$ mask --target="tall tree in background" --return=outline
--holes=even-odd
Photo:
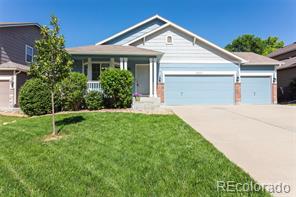
[[[270,36],[265,40],[250,34],[244,34],[235,39],[229,44],[224,48],[227,50],[233,52],[253,52],[262,55],[267,55],[272,52],[279,48],[281,48],[284,46],[284,42],[279,40],[279,38]]]
[[[58,18],[52,15],[50,24],[51,28],[44,26],[41,29],[41,39],[37,41],[35,46],[37,50],[37,54],[34,58],[34,61],[31,67],[29,72],[30,76],[42,79],[47,84],[51,94],[52,118],[52,136],[57,134],[55,122],[55,103],[54,94],[57,83],[61,81],[68,76],[71,70],[72,61],[70,56],[65,49],[65,41],[63,35],[60,34],[60,28],[58,22]]]

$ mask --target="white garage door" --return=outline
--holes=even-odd
[[[233,76],[226,75],[220,76],[212,75],[167,75],[165,78],[165,103],[168,105],[180,105],[203,104],[234,104],[234,80]]]

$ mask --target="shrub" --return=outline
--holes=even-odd
[[[60,95],[62,108],[64,110],[80,110],[84,102],[84,95],[86,94],[87,88],[87,79],[85,75],[81,73],[76,72],[72,72],[69,76],[62,81],[58,86],[58,91]]]
[[[91,110],[95,110],[102,109],[103,105],[103,97],[102,93],[101,93],[97,91],[91,91],[89,92],[88,92],[85,98],[85,101],[87,109]]]
[[[101,86],[104,94],[105,104],[107,107],[118,108],[126,108],[131,106],[132,100],[132,92],[133,76],[131,72],[126,70],[121,70],[113,68],[111,68],[103,71],[100,78],[101,80]]]
[[[51,95],[49,89],[44,82],[43,82],[39,79],[30,79],[23,85],[20,91],[19,100],[20,107],[22,111],[26,114],[30,116],[47,114],[51,112]]]

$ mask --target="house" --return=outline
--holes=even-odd
[[[88,85],[90,89],[100,89],[99,77],[101,72],[108,67],[112,67],[130,70],[133,74],[135,78],[134,91],[141,93],[143,96],[160,98],[163,103],[167,105],[214,104],[268,104],[277,103],[276,89],[276,68],[281,62],[252,53],[231,53],[199,36],[168,20],[160,16],[156,15],[105,39],[99,42],[95,45],[70,48],[68,50],[75,60],[74,71],[85,73],[89,80]]]
[[[292,92],[292,91],[289,87],[290,83],[295,79],[296,79],[296,42],[279,49],[272,53],[268,55],[271,58],[284,62],[284,64],[277,68],[278,88],[278,99],[281,101],[289,101],[296,100],[296,92]]]
[[[0,22],[0,108],[5,110],[10,108],[18,107],[18,95],[21,87],[24,83],[27,78],[27,71],[29,70],[29,66],[33,59],[34,52],[34,48],[35,40],[40,39],[40,28],[39,24],[35,23],[4,22]]]

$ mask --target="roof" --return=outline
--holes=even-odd
[[[20,64],[10,61],[2,64],[0,64],[0,70],[20,70],[25,72],[29,71],[29,66],[24,65]]]
[[[0,27],[8,27],[23,26],[36,26],[40,28],[41,27],[40,24],[31,22],[0,22]]]
[[[293,43],[277,50],[269,54],[268,57],[275,57],[279,55],[287,53],[292,51],[296,51],[296,42]]]
[[[280,70],[285,69],[292,68],[296,67],[296,57],[292,57],[294,58],[291,58],[287,59],[281,61],[285,63],[276,69]]]
[[[128,46],[110,45],[91,45],[89,46],[84,46],[72,48],[67,48],[68,53],[69,53],[73,55],[119,55],[129,55],[142,56],[140,55],[155,56],[162,55],[162,53],[157,51],[140,48],[132,46]]]
[[[227,56],[232,58],[241,63],[243,63],[247,61],[240,57],[239,57],[220,47],[210,42],[191,32],[185,29],[166,19],[158,15],[153,16],[137,24],[118,33],[112,36],[97,43],[96,45],[100,45],[112,39],[121,35],[146,23],[155,19],[158,19],[163,21],[167,23],[163,25],[158,28],[147,33],[142,36],[136,38],[130,42],[124,44],[125,46],[137,41],[138,40],[164,28],[168,26],[172,26],[177,29],[191,36],[197,40],[198,41],[205,44],[210,47],[214,49],[223,54],[227,55]]]
[[[265,56],[259,55],[255,53],[251,52],[234,52],[232,53],[246,60],[248,61],[243,64],[246,65],[280,65],[284,63],[279,61],[278,61]]]

